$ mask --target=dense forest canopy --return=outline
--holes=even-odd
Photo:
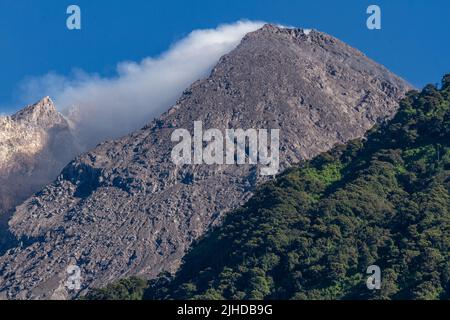
[[[365,139],[354,140],[286,171],[275,180],[261,186],[249,202],[242,208],[228,215],[221,226],[213,230],[197,243],[185,257],[183,265],[175,276],[164,275],[147,283],[135,278],[122,280],[105,288],[91,291],[86,298],[95,299],[365,299],[450,299],[450,75],[446,75],[440,89],[428,84],[421,92],[411,91],[400,103],[400,109],[394,119],[370,131]],[[367,267],[375,264],[381,268],[381,290],[370,290],[366,287]]]

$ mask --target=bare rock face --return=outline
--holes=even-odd
[[[47,97],[37,103],[29,106],[11,116],[0,117],[0,230],[4,225],[9,216],[8,212],[36,192],[55,179],[66,164],[79,152],[76,146],[68,124],[62,115],[57,112],[51,98]]]
[[[162,271],[175,271],[191,243],[220,221],[223,215],[243,203],[262,179],[255,165],[174,165],[170,156],[174,144],[169,137],[176,128],[186,128],[192,133],[194,121],[201,120],[205,129],[216,128],[223,130],[230,128],[280,129],[280,159],[282,168],[331,148],[334,144],[360,137],[377,122],[392,116],[397,108],[397,102],[411,86],[361,53],[329,35],[316,31],[307,32],[300,29],[283,29],[268,24],[261,29],[246,36],[238,47],[220,60],[208,78],[194,83],[170,110],[144,128],[119,140],[106,142],[71,162],[55,182],[17,208],[10,222],[10,230],[20,243],[0,258],[0,297],[22,299],[69,298],[83,293],[86,288],[103,286],[117,279],[134,275],[154,277]],[[82,291],[69,291],[65,286],[67,275],[66,268],[72,264],[81,267]]]

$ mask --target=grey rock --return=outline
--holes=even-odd
[[[67,121],[56,109],[49,96],[40,101],[27,107],[11,116],[0,116],[0,253],[5,241],[4,234],[6,222],[12,209],[54,180],[73,157],[80,153]]]
[[[83,293],[90,287],[101,287],[120,278],[136,275],[151,278],[163,271],[175,272],[190,244],[219,222],[224,214],[242,205],[249,197],[257,184],[265,180],[258,172],[257,166],[245,165],[173,165],[170,156],[173,145],[169,137],[175,128],[186,128],[192,132],[194,120],[202,120],[205,128],[253,128],[280,129],[280,159],[282,169],[327,150],[333,146],[361,136],[376,123],[391,117],[397,109],[397,102],[411,86],[357,50],[326,34],[316,31],[306,32],[300,29],[285,29],[267,24],[261,29],[246,36],[235,50],[222,57],[208,78],[198,81],[186,90],[175,106],[140,130],[120,139],[103,143],[72,161],[62,172],[57,180],[17,208],[9,224],[10,230],[20,243],[0,258],[0,290],[5,298],[35,299],[70,298]],[[69,264],[77,264],[82,270],[82,291],[70,291],[65,288],[66,269]]]

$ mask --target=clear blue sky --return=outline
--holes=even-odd
[[[194,29],[215,27],[221,23],[233,22],[240,19],[260,20],[294,26],[317,29],[331,34],[359,49],[418,87],[428,83],[438,83],[443,74],[450,72],[450,0],[348,0],[344,1],[308,0],[220,0],[161,1],[143,0],[71,0],[0,0],[0,104],[6,112],[6,107],[14,109],[21,106],[16,105],[19,85],[26,77],[43,75],[51,71],[65,75],[75,68],[108,76],[113,75],[116,63],[125,60],[138,61],[144,57],[157,55],[168,48],[170,44],[186,35]],[[382,10],[382,31],[371,31],[366,28],[366,7],[371,4],[378,4]],[[68,31],[66,27],[66,8],[71,4],[80,5],[82,12],[82,31]]]

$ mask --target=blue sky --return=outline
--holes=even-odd
[[[118,62],[127,60],[138,61],[147,56],[155,56],[164,51],[174,42],[181,39],[194,29],[213,28],[222,23],[230,23],[241,19],[258,20],[321,30],[337,37],[362,51],[418,87],[428,83],[438,83],[443,74],[450,72],[450,1],[444,0],[356,0],[336,1],[316,0],[312,1],[292,0],[237,0],[217,1],[211,0],[169,1],[129,0],[125,1],[113,0],[0,0],[0,112],[9,112],[22,106],[18,104],[21,85],[27,78],[41,76],[50,72],[66,75],[78,68],[90,73],[97,73],[103,76],[113,76]],[[66,8],[71,4],[80,5],[82,12],[82,31],[69,31],[66,27]],[[366,28],[366,8],[371,4],[378,4],[382,10],[382,30],[371,31]]]

